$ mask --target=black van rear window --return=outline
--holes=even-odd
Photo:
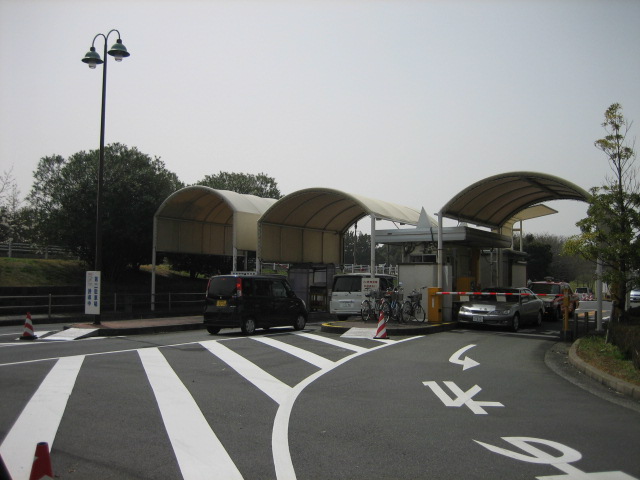
[[[221,276],[212,278],[209,285],[209,289],[208,294],[211,296],[233,296],[236,292],[236,277],[231,277]]]

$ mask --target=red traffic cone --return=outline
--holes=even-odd
[[[53,474],[48,444],[47,442],[41,442],[37,444],[33,465],[29,479],[30,480],[53,479]]]
[[[386,330],[386,319],[383,311],[381,309],[379,316],[378,324],[377,329],[376,335],[372,338],[377,339],[384,339],[388,338]]]
[[[35,335],[33,326],[30,313],[28,311],[27,313],[24,326],[24,330],[22,336],[21,335],[20,340],[33,340],[37,338],[37,336]]]

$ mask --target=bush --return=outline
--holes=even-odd
[[[627,359],[630,359],[636,369],[640,369],[640,318],[629,314],[631,310],[626,317],[624,322],[612,322],[609,326],[609,337],[612,343],[617,346]]]

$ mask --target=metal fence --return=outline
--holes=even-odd
[[[147,294],[133,293],[118,293],[101,295],[101,314],[121,318],[134,318],[141,315],[174,313],[175,314],[200,314],[203,310],[204,300],[202,292],[195,293],[170,292],[166,293]],[[85,295],[64,295],[48,294],[46,295],[9,296],[0,296],[0,315],[23,314],[27,312],[46,315],[50,318],[55,314],[61,314],[84,313]]]
[[[51,258],[64,259],[76,258],[78,257],[62,247],[56,246],[40,246],[28,243],[10,242],[8,243],[0,243],[0,257],[21,258],[42,258],[47,259]]]

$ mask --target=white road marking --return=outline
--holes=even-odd
[[[311,339],[315,341],[326,343],[335,346],[348,350],[350,350],[359,353],[363,353],[369,350],[368,348],[362,347],[355,345],[350,344],[342,341],[336,340],[332,338],[325,337],[315,334],[308,333],[304,332],[305,333],[296,333],[296,335]]]
[[[542,480],[638,480],[622,471],[611,471],[587,473],[569,464],[578,461],[583,457],[580,452],[570,447],[554,441],[531,437],[502,437],[502,439],[523,450],[525,454],[473,440],[490,451],[516,460],[538,464],[548,464],[562,471],[564,475],[539,476],[535,478]],[[540,444],[560,452],[561,456],[555,456],[550,453],[535,446],[532,444]]]
[[[242,475],[213,431],[192,396],[157,348],[147,348],[138,351],[155,396],[171,443],[184,479],[188,480],[211,479],[212,475],[226,479],[242,479]]]
[[[250,361],[233,351],[216,340],[200,342],[201,345],[226,363],[232,368],[279,404],[281,404],[291,391],[290,387],[260,368]]]
[[[436,381],[427,381],[422,383],[429,387],[447,407],[460,407],[465,404],[475,415],[484,415],[488,413],[481,407],[503,407],[504,405],[499,402],[485,401],[476,401],[472,398],[482,390],[478,385],[474,385],[472,388],[465,392],[460,389],[454,382],[448,381],[442,382],[457,396],[455,399],[450,397],[438,384]]]
[[[458,364],[463,366],[463,371],[474,367],[480,364],[478,362],[466,356],[463,360],[459,358],[468,350],[476,346],[474,343],[460,349],[453,354],[449,359],[450,363]]]
[[[55,333],[42,339],[48,341],[67,341],[79,339],[91,336],[99,330],[97,329],[70,328]]]
[[[38,442],[47,442],[52,448],[55,436],[85,356],[74,356],[59,359],[30,400],[0,446],[0,453],[13,480],[29,480],[35,449]]]
[[[309,385],[322,376],[348,361],[361,355],[367,353],[389,346],[389,344],[383,344],[364,351],[347,356],[336,362],[330,367],[319,371],[308,377],[296,385],[277,410],[272,433],[272,450],[277,480],[296,480],[296,476],[292,461],[290,452],[288,435],[289,427],[289,421],[292,409],[299,394]],[[413,340],[420,337],[413,337],[395,342],[395,344],[399,344],[403,342]]]
[[[303,360],[319,368],[327,368],[333,365],[334,362],[323,357],[298,347],[290,345],[270,337],[251,337],[255,341],[260,342],[285,352]]]

